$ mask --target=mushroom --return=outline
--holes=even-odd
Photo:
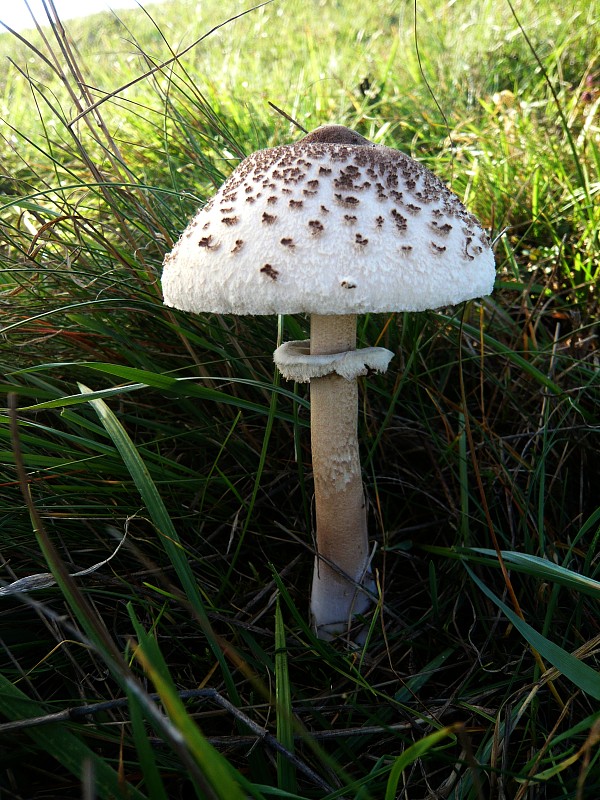
[[[275,351],[274,360],[285,379],[310,383],[312,452],[316,519],[316,553],[311,601],[312,624],[320,637],[329,639],[349,632],[356,616],[369,610],[374,586],[369,557],[366,504],[361,475],[357,434],[358,398],[357,377],[371,371],[385,371],[393,354],[383,348],[356,349],[356,314],[371,312],[418,311],[450,305],[491,293],[495,275],[494,259],[486,233],[455,195],[430,171],[398,150],[376,145],[340,125],[318,128],[294,144],[257,151],[241,162],[214,197],[199,211],[165,261],[162,282],[165,304],[187,311],[241,314],[310,314],[310,341],[285,343]],[[365,636],[360,625],[350,635],[358,642]]]

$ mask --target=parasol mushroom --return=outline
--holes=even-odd
[[[162,283],[165,304],[187,311],[235,314],[310,314],[310,341],[286,343],[275,351],[274,360],[285,379],[310,382],[312,451],[315,500],[317,550],[311,600],[312,622],[319,637],[330,638],[349,632],[355,618],[370,608],[373,583],[369,559],[366,505],[362,482],[357,435],[358,394],[357,377],[371,370],[385,371],[393,354],[383,348],[356,349],[356,315],[369,312],[419,311],[453,304],[490,293],[495,279],[494,259],[486,233],[458,199],[432,172],[397,150],[376,145],[342,126],[332,125],[316,129],[295,144],[258,151],[242,161],[218,192],[197,214],[165,261]],[[360,630],[351,635],[360,641]]]

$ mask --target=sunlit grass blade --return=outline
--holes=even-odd
[[[177,728],[190,755],[198,766],[199,770],[195,777],[203,783],[197,787],[198,796],[202,799],[206,796],[223,800],[245,800],[248,792],[257,799],[263,796],[249,784],[206,739],[188,713],[177,691],[156,640],[143,629],[130,605],[130,616],[137,638],[136,657],[140,662],[149,678],[155,686],[172,724]]]
[[[220,646],[213,634],[199,587],[170,516],[152,478],[129,436],[114,414],[101,399],[92,399],[90,402],[118,450],[146,506],[171,562],[178,576],[188,601],[194,609],[223,672],[233,698],[237,698],[235,686]],[[80,389],[84,395],[92,391],[80,383]]]
[[[82,362],[75,365],[80,369],[84,368],[118,377],[133,383],[90,392],[90,398],[75,394],[23,407],[23,410],[38,411],[75,405],[95,399],[108,397],[122,393],[129,393],[150,387],[171,393],[179,397],[189,397],[209,402],[236,406],[243,409],[268,415],[271,419],[275,415],[287,421],[295,421],[291,414],[278,412],[275,408],[230,395],[225,392],[205,386],[199,386],[195,378],[177,378],[136,368],[90,362]],[[289,390],[276,385],[265,385],[257,381],[237,378],[229,378],[228,383],[237,384],[254,388],[287,398],[306,408],[309,403]],[[31,369],[15,371],[14,375],[27,375],[44,370],[62,369],[70,364],[64,363],[37,366]],[[220,382],[222,378],[207,377],[202,380]]]
[[[119,421],[103,400],[93,397],[92,390],[82,384],[78,384],[83,396],[92,395],[89,401],[119,452],[146,506],[164,546],[179,578],[187,598],[202,619],[207,620],[203,601],[194,575],[188,562],[177,532],[147,468],[138,453],[132,441]]]

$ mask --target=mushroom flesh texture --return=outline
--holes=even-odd
[[[242,161],[218,192],[197,214],[165,261],[162,283],[165,304],[187,311],[241,314],[311,314],[310,342],[288,342],[276,350],[274,359],[284,378],[310,382],[312,451],[315,498],[317,552],[311,602],[312,621],[319,636],[329,638],[348,632],[354,616],[368,611],[373,583],[369,560],[366,514],[357,440],[358,375],[385,370],[393,354],[383,348],[356,349],[356,314],[372,312],[418,311],[450,305],[491,293],[495,275],[494,259],[485,231],[458,199],[432,172],[397,150],[376,145],[344,127],[333,125],[316,129],[295,144],[258,151]]]

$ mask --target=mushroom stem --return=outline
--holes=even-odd
[[[358,387],[356,379],[348,380],[336,374],[312,379],[310,385],[311,413],[311,440],[316,512],[316,555],[311,601],[313,623],[319,636],[326,639],[348,632],[354,615],[363,613],[371,606],[368,596],[358,588],[357,583],[371,590],[365,498],[363,490],[357,435],[358,411]],[[311,315],[310,354],[315,355],[345,352],[356,348],[356,315],[325,316]]]

